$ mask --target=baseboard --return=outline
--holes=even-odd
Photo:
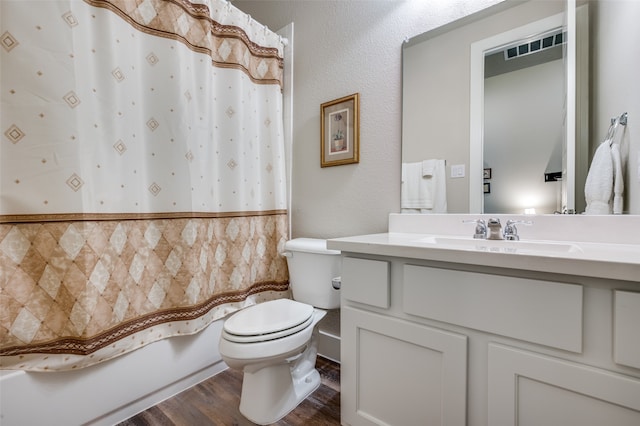
[[[193,374],[141,398],[132,402],[109,413],[104,416],[89,423],[93,426],[104,426],[117,424],[166,400],[227,369],[228,367],[222,360]]]
[[[318,355],[333,361],[340,363],[340,337],[320,330],[319,334]]]

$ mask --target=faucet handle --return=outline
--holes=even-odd
[[[486,239],[487,233],[487,228],[486,223],[484,219],[472,219],[468,220],[463,220],[463,223],[476,223],[475,232],[473,236],[474,239]]]
[[[513,220],[509,219],[506,223],[505,227],[503,231],[503,236],[505,240],[518,241],[520,238],[517,229],[515,225],[517,224],[532,225],[534,221],[526,220]]]

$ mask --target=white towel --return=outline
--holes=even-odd
[[[414,163],[402,163],[401,208],[408,209],[431,209],[433,206],[433,199],[431,191],[431,185],[428,185],[427,180],[431,175],[425,177],[423,173],[423,162],[416,162]]]
[[[437,164],[438,160],[426,160],[422,161],[422,173],[423,177],[432,177],[436,171]]]
[[[623,178],[622,163],[619,144],[613,143],[611,147],[611,152],[613,163],[613,205],[612,210],[613,214],[622,214],[623,208],[623,197],[624,185]]]
[[[446,203],[445,160],[426,160],[419,162],[402,164],[401,210],[405,213],[446,213],[447,205]]]
[[[585,211],[586,214],[596,215],[601,214],[610,214],[612,210],[611,202],[613,189],[614,171],[612,155],[609,140],[605,140],[597,149],[593,158],[587,177],[585,184],[585,197],[587,205]]]

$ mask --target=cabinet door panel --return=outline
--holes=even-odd
[[[636,368],[640,368],[640,333],[638,333],[638,324],[640,324],[640,293],[636,292],[620,291],[615,291],[614,306],[614,359],[616,363]]]
[[[410,265],[404,265],[404,281],[403,308],[406,313],[518,339],[576,352],[582,352],[582,337],[583,289],[580,285],[443,269]]]
[[[465,336],[436,329],[347,307],[342,307],[342,332],[341,345],[342,373],[341,378],[342,394],[342,420],[345,425],[464,425],[466,420],[466,386],[467,340]]]
[[[525,426],[531,425],[560,426],[569,425],[592,426],[600,425],[615,426],[636,426],[640,424],[640,380],[635,378],[580,364],[496,344],[489,344],[488,401],[488,424],[498,426],[514,425]]]
[[[341,298],[386,309],[390,306],[390,299],[389,262],[375,260],[344,257],[342,265],[342,277]]]

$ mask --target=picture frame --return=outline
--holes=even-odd
[[[490,168],[484,168],[483,171],[483,179],[491,179],[492,175],[492,169]]]
[[[491,193],[491,189],[490,184],[489,182],[485,182],[483,185],[483,190],[484,194],[487,194]]]
[[[321,104],[321,167],[327,167],[348,164],[359,163],[359,94],[355,93],[332,101]]]

